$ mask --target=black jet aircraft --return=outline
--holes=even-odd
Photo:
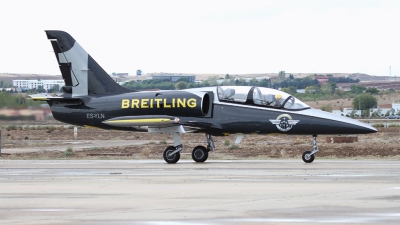
[[[273,89],[259,87],[237,86],[224,86],[199,88],[175,91],[145,91],[139,92],[127,89],[117,84],[76,41],[73,37],[64,31],[48,30],[46,34],[51,43],[65,83],[62,94],[54,96],[43,94],[30,95],[33,100],[45,101],[50,105],[54,118],[62,122],[79,126],[142,132],[159,133],[172,133],[174,145],[166,147],[163,153],[164,160],[168,163],[176,163],[180,157],[180,152],[184,150],[179,134],[190,132],[195,133],[204,133],[207,145],[195,147],[192,151],[192,159],[197,162],[203,162],[207,160],[209,151],[214,151],[215,147],[212,136],[222,136],[232,134],[238,134],[236,143],[240,143],[244,134],[261,134],[313,135],[313,149],[303,152],[302,158],[305,163],[312,163],[318,150],[316,138],[318,134],[364,134],[378,131],[366,123],[314,109],[289,94]]]

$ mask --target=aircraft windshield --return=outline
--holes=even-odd
[[[267,88],[260,87],[242,86],[221,86],[217,87],[218,100],[222,101],[236,103],[249,104],[270,107],[288,109],[300,109],[311,108],[301,101],[287,93],[278,90]]]

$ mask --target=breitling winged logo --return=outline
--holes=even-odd
[[[271,123],[276,125],[276,126],[280,131],[285,132],[289,131],[293,126],[297,124],[300,120],[292,120],[292,118],[290,115],[286,114],[282,114],[278,116],[276,120],[270,120]]]

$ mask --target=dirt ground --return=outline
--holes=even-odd
[[[2,154],[1,159],[162,159],[163,150],[172,143],[172,136],[168,134],[157,134],[117,131],[112,131],[79,127],[77,140],[74,140],[74,132],[72,128],[56,122],[34,124],[28,127],[21,127],[24,122],[20,122],[14,130],[7,130],[10,126],[2,125]],[[246,135],[242,142],[236,146],[232,146],[236,139],[236,135],[221,137],[213,137],[217,149],[209,154],[211,159],[257,159],[280,158],[296,158],[300,159],[303,152],[312,149],[312,136],[284,135],[273,136],[269,135]],[[328,136],[320,135],[317,139],[320,152],[315,156],[326,158],[366,158],[387,157],[400,159],[400,127],[389,127],[387,128],[378,128],[378,133],[365,135],[358,135],[358,142],[350,143],[332,143],[326,140]],[[205,144],[204,134],[182,134],[181,136],[185,149],[180,159],[191,159],[191,150],[196,146]],[[12,150],[17,148],[18,152],[13,152]],[[81,143],[90,143],[85,146]]]

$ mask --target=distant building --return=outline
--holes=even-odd
[[[41,86],[46,90],[54,88],[57,84],[59,88],[60,88],[65,85],[65,84],[64,80],[13,80],[13,86],[18,88],[19,89],[24,90],[28,90],[40,88],[38,87]]]
[[[345,116],[350,116],[353,111],[353,109],[351,108],[343,108],[343,110],[332,110],[332,113],[336,115]],[[360,110],[354,110],[354,115],[361,116],[362,111]]]
[[[327,76],[314,76],[314,79],[318,80],[318,83],[321,84],[329,81],[329,77]]]
[[[391,104],[378,106],[375,108],[370,109],[370,117],[373,113],[378,112],[381,117],[383,117],[388,114],[398,114],[400,111],[400,104],[398,103],[394,103],[394,102]],[[336,115],[346,116],[350,116],[350,115],[353,111],[353,109],[351,108],[343,108],[343,110],[332,110],[332,113]],[[361,114],[361,110],[355,110],[355,113],[353,114],[360,116]]]
[[[159,79],[167,81],[175,82],[181,78],[185,78],[189,80],[189,82],[195,82],[196,78],[196,76],[195,75],[191,75],[175,74],[154,74],[150,76],[152,77],[150,78],[155,79]]]
[[[16,88],[0,88],[0,91],[4,92],[8,92],[12,91],[15,92],[16,90]]]
[[[400,111],[400,105],[399,103],[395,103],[393,102],[390,106],[390,104],[375,108],[371,109],[370,114],[370,115],[375,112],[379,111],[381,115],[381,116],[385,116],[386,114],[393,115],[391,114],[397,115]],[[388,107],[392,106],[391,107],[391,108]]]
[[[247,82],[249,82],[254,79],[258,81],[259,82],[264,81],[262,80],[267,80],[270,84],[271,82],[271,78],[269,77],[256,77],[252,78],[235,78],[234,81],[238,80],[242,80],[241,79]],[[230,83],[231,79],[226,80],[226,79],[222,78],[219,78],[217,81],[218,85],[219,84],[223,83],[225,80]]]
[[[113,76],[127,76],[130,74],[128,73],[118,73],[114,72],[110,75]]]

